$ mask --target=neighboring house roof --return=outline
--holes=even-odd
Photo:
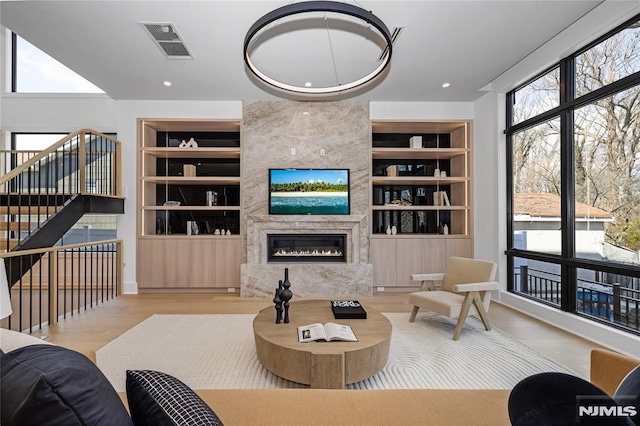
[[[533,217],[555,217],[559,218],[561,215],[561,200],[559,195],[544,193],[520,193],[514,195],[514,216],[527,215]],[[575,204],[576,218],[610,220],[614,219],[612,214],[601,209],[577,202]]]

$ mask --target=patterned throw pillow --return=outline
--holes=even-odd
[[[130,414],[135,426],[169,426],[178,425],[201,426],[218,426],[224,425],[213,410],[191,389],[185,384],[171,375],[151,370],[127,370],[126,375],[126,391]]]

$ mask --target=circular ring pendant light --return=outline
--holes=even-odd
[[[245,35],[243,53],[245,62],[250,71],[257,77],[268,84],[282,90],[303,94],[333,94],[350,90],[370,82],[383,72],[390,62],[392,53],[392,40],[390,31],[383,21],[371,12],[350,4],[332,1],[306,1],[290,4],[276,9],[264,15],[253,24]],[[350,16],[363,23],[370,25],[375,28],[386,45],[383,50],[383,54],[378,65],[366,75],[348,82],[322,87],[311,87],[284,82],[272,77],[261,71],[252,60],[251,55],[252,46],[258,41],[259,33],[269,25],[293,15],[312,14],[319,12],[324,12]]]

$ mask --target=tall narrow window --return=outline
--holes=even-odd
[[[574,156],[575,160],[575,213],[576,253],[578,257],[616,262],[639,264],[638,253],[640,249],[640,86],[636,86],[587,104],[574,112],[575,132]]]
[[[560,220],[561,216],[560,203],[561,198],[560,173],[560,119],[555,119],[519,132],[513,135],[513,211],[514,248],[525,250],[559,254],[561,250]]]

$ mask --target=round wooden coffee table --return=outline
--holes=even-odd
[[[339,389],[344,388],[346,384],[354,383],[370,377],[382,369],[387,363],[389,351],[392,327],[388,319],[378,311],[366,306],[367,319],[334,319],[329,300],[298,300],[291,303],[289,311],[290,323],[275,324],[276,311],[274,307],[268,307],[259,312],[253,322],[254,335],[258,359],[266,369],[278,376],[291,381],[308,385],[312,388]],[[352,328],[359,342],[321,342],[301,343],[297,342],[297,327],[314,323],[325,323],[332,322],[348,325]]]

